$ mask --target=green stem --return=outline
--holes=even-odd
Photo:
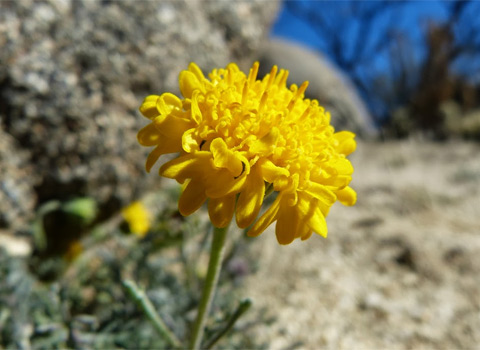
[[[224,228],[214,228],[212,245],[211,246],[210,257],[207,274],[204,284],[202,297],[200,303],[196,320],[194,326],[191,339],[190,348],[194,350],[200,349],[206,321],[213,298],[221,268],[226,236],[228,230],[228,226]]]
[[[230,318],[223,328],[212,337],[205,345],[205,349],[211,349],[216,343],[219,340],[227,333],[232,329],[238,319],[249,309],[252,304],[251,299],[246,299],[242,300],[234,313]]]
[[[164,337],[170,345],[176,348],[181,348],[182,346],[180,342],[176,336],[171,332],[155,310],[154,306],[148,298],[144,291],[137,286],[132,280],[124,280],[123,284],[129,293],[129,294],[137,303],[142,309],[160,335]]]

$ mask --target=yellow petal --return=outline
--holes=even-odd
[[[328,167],[329,167],[333,170],[335,174],[346,175],[351,175],[354,171],[353,167],[348,159],[344,158],[337,158],[339,159],[332,160],[328,163]]]
[[[290,182],[288,177],[284,176],[279,176],[281,177],[276,178],[274,182],[273,183],[275,191],[279,191],[280,192],[286,190],[289,186]]]
[[[147,118],[152,119],[158,116],[159,115],[159,111],[157,109],[157,102],[160,96],[156,95],[148,95],[144,100],[142,104],[139,109],[142,114]]]
[[[182,136],[182,147],[184,151],[188,153],[192,153],[194,151],[198,151],[199,149],[199,145],[197,141],[194,136],[194,134],[196,130],[195,127],[184,132]]]
[[[301,240],[303,241],[306,240],[311,237],[311,236],[313,233],[314,232],[310,229],[309,229],[301,236]]]
[[[342,132],[338,132],[333,135],[336,140],[337,140],[338,144],[336,148],[338,152],[342,154],[347,155],[351,154],[356,148],[356,141],[354,140],[355,134],[351,132],[347,131],[340,131]]]
[[[154,123],[151,123],[144,127],[138,132],[137,137],[138,142],[143,146],[151,146],[159,144],[160,134]]]
[[[258,215],[264,198],[265,190],[265,185],[258,166],[253,166],[246,180],[245,186],[238,198],[236,212],[236,221],[239,228],[247,228],[255,219]]]
[[[183,133],[192,128],[194,124],[190,121],[176,117],[173,115],[160,115],[154,119],[154,123],[156,128],[161,134],[173,139],[178,139],[178,143],[180,144]]]
[[[188,67],[188,70],[194,74],[197,78],[199,81],[203,81],[205,78],[203,73],[199,66],[193,62],[191,62]]]
[[[240,71],[240,70],[237,64],[232,62],[227,65],[227,70],[232,73],[236,73]]]
[[[189,182],[183,191],[179,199],[178,207],[180,212],[183,216],[187,216],[191,214],[201,207],[207,198],[205,194],[205,190],[202,182],[194,178],[193,180]]]
[[[315,200],[315,208],[319,210],[323,215],[325,217],[328,215],[331,207],[331,205],[327,205],[323,202],[316,199]]]
[[[286,197],[280,205],[280,209],[278,213],[276,227],[275,231],[278,243],[284,245],[290,244],[294,240],[297,235],[297,231],[299,227],[300,221],[299,214],[295,206],[289,206],[287,198]]]
[[[273,127],[267,134],[260,139],[254,142],[250,143],[249,147],[249,151],[253,154],[261,154],[265,157],[273,153],[273,147],[276,143],[280,133],[279,128]]]
[[[163,151],[161,146],[159,145],[150,152],[147,158],[145,165],[146,171],[149,173],[151,169],[155,163],[159,158],[161,155],[165,154]]]
[[[178,97],[171,93],[164,93],[158,98],[156,107],[160,114],[164,115],[168,115],[172,113],[173,110],[182,108],[182,102]]]
[[[300,192],[298,196],[297,204],[297,208],[302,218],[307,219],[308,219],[313,215],[318,204],[319,200],[305,192]]]
[[[174,139],[161,135],[158,130],[155,126],[156,125],[152,123],[141,129],[137,135],[138,141],[141,145],[146,146],[157,146],[149,155],[146,162],[146,169],[148,173],[151,168],[158,159],[162,154],[173,153],[179,152],[181,150],[181,146],[176,138]]]
[[[327,223],[326,222],[325,217],[320,208],[316,207],[314,211],[314,214],[310,217],[309,221],[309,225],[312,230],[316,233],[326,238],[328,233]]]
[[[202,84],[199,80],[195,74],[190,71],[185,71],[185,70],[180,73],[179,78],[179,84],[180,90],[182,94],[185,98],[191,98],[194,90],[198,89],[202,91],[204,90]]]
[[[282,196],[280,193],[275,200],[269,208],[265,212],[255,223],[252,227],[246,234],[250,237],[255,237],[259,235],[264,232],[267,227],[274,221],[276,220],[279,211],[281,198]]]
[[[235,208],[235,195],[232,195],[224,197],[215,199],[216,198],[210,198],[208,204],[208,208],[209,216],[213,225],[218,228],[223,228],[227,226],[231,222]]]
[[[337,176],[323,177],[312,177],[315,181],[320,183],[326,186],[334,187],[338,188],[342,188],[348,185],[352,179],[353,178],[349,175],[335,175]]]
[[[207,196],[211,198],[217,198],[225,196],[231,194],[240,192],[245,183],[247,177],[248,176],[244,175],[238,178],[233,177],[231,173],[227,170],[223,169],[211,171],[211,167],[209,172],[207,168],[203,172],[206,178],[205,182],[207,187],[206,190]]]
[[[176,153],[181,151],[180,147],[177,144],[177,140],[173,140],[165,138],[158,144],[158,146],[151,151],[147,158],[145,167],[147,172],[149,172],[155,163],[159,158],[162,154]]]
[[[213,163],[216,167],[221,168],[225,168],[229,170],[234,177],[238,177],[245,171],[246,163],[242,163],[239,157],[235,155],[233,151],[229,149],[223,139],[217,138],[211,142],[210,149],[212,153],[213,157]]]
[[[327,236],[327,224],[325,218],[326,213],[328,213],[330,206],[325,205],[323,202],[313,197],[301,193],[299,196],[298,203],[297,207],[301,216],[303,222],[310,227],[310,229],[321,235],[325,237]],[[301,236],[302,237],[308,233],[303,232]],[[324,215],[324,210],[326,212]]]
[[[211,171],[210,158],[211,160],[211,152],[199,151],[194,153],[180,156],[164,164],[160,167],[159,174],[165,177],[175,179],[182,184],[187,179],[197,177],[206,171]]]
[[[198,104],[198,96],[200,92],[199,90],[195,90],[193,93],[191,104],[191,116],[194,121],[199,125],[202,119],[202,113]]]
[[[355,191],[350,187],[346,187],[336,192],[337,196],[337,199],[343,204],[347,206],[352,206],[356,203],[357,195]]]
[[[307,239],[312,233],[312,231],[309,225],[308,226],[308,221],[306,221],[304,217],[303,218],[299,212],[299,225],[296,232],[295,239],[300,238],[303,240]]]
[[[336,198],[335,194],[324,185],[311,181],[307,189],[305,189],[305,192],[322,201],[328,205],[332,205],[335,202]]]
[[[300,219],[300,225],[295,238],[301,237],[304,240],[309,238],[313,231],[325,237],[327,236],[327,226],[325,217],[328,213],[330,206],[325,205],[323,202],[302,192],[299,196],[298,203],[296,207],[298,211]]]
[[[280,167],[276,166],[274,163],[267,159],[263,158],[256,163],[261,167],[261,172],[264,180],[269,183],[273,183],[276,180],[281,177],[285,177],[289,176],[289,172],[287,169]]]

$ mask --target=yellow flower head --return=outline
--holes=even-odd
[[[135,201],[128,206],[122,210],[122,214],[131,232],[143,238],[151,227],[151,214],[143,204],[139,201]]]
[[[303,99],[308,81],[299,86],[286,86],[288,71],[284,70],[277,71],[276,65],[261,81],[256,79],[259,65],[256,61],[247,76],[233,62],[224,69],[214,69],[207,79],[196,64],[191,63],[188,69],[180,73],[179,82],[183,100],[170,93],[148,96],[140,108],[141,113],[152,121],[138,133],[138,141],[142,146],[156,146],[147,158],[146,167],[148,172],[162,154],[179,152],[179,156],[161,166],[159,175],[175,179],[184,185],[179,201],[179,210],[182,215],[189,215],[194,212],[208,199],[208,210],[211,221],[217,227],[226,227],[235,213],[237,225],[242,229],[253,224],[247,234],[251,236],[259,235],[276,220],[276,236],[280,244],[290,244],[295,238],[308,239],[314,231],[326,238],[327,228],[325,217],[333,203],[337,200],[346,205],[354,205],[357,194],[348,186],[354,169],[346,156],[355,150],[354,134],[350,132],[335,132],[330,123],[330,116],[315,100]],[[257,221],[267,187],[277,192],[276,200]]]

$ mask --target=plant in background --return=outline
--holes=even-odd
[[[56,200],[49,201],[40,206],[37,212],[37,216],[32,226],[34,239],[35,250],[32,259],[32,270],[43,280],[53,280],[58,277],[73,260],[83,251],[82,238],[94,224],[98,213],[98,207],[96,203],[92,198],[84,197],[79,197],[63,202]]]
[[[269,75],[257,81],[258,63],[254,64],[246,76],[234,63],[230,64],[224,69],[214,69],[207,79],[196,64],[190,63],[188,70],[180,72],[179,81],[182,99],[170,93],[147,96],[139,111],[152,122],[138,132],[138,142],[144,146],[156,146],[145,161],[148,172],[161,155],[178,152],[177,157],[160,166],[160,175],[177,180],[183,187],[178,206],[180,213],[185,216],[192,214],[208,200],[208,213],[214,229],[210,260],[203,293],[196,322],[192,334],[190,347],[200,348],[206,319],[218,278],[228,225],[234,216],[239,228],[248,228],[247,236],[259,236],[272,222],[277,222],[275,232],[279,244],[290,244],[296,237],[306,241],[314,232],[324,237],[328,236],[325,217],[336,200],[346,205],[354,205],[357,194],[348,186],[354,169],[346,156],[355,150],[354,134],[346,131],[336,132],[330,124],[330,115],[315,100],[303,99],[308,83],[287,87],[288,71],[273,67]],[[273,192],[277,196],[263,214],[259,215],[265,196]]]

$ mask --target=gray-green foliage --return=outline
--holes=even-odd
[[[175,201],[169,200],[154,224],[149,234],[143,239],[121,232],[119,223],[94,228],[82,241],[85,251],[70,264],[62,256],[50,257],[45,260],[29,257],[15,258],[0,249],[0,348],[13,349],[52,349],[57,348],[90,349],[122,348],[129,349],[167,349],[167,343],[162,339],[136,304],[128,295],[122,283],[125,278],[134,280],[145,292],[164,321],[180,340],[186,342],[200,296],[202,282],[198,272],[198,263],[208,250],[209,229],[205,221],[196,216],[185,219],[177,214]],[[207,325],[207,340],[217,332],[231,315],[242,296],[236,295],[235,290],[238,280],[227,268],[221,278],[212,316]],[[243,330],[255,324],[251,322],[241,326],[242,331],[231,332],[219,342],[218,348],[260,348]],[[54,280],[42,281],[42,264],[63,266]],[[241,239],[227,255],[226,265],[239,252],[245,253],[245,243]]]

